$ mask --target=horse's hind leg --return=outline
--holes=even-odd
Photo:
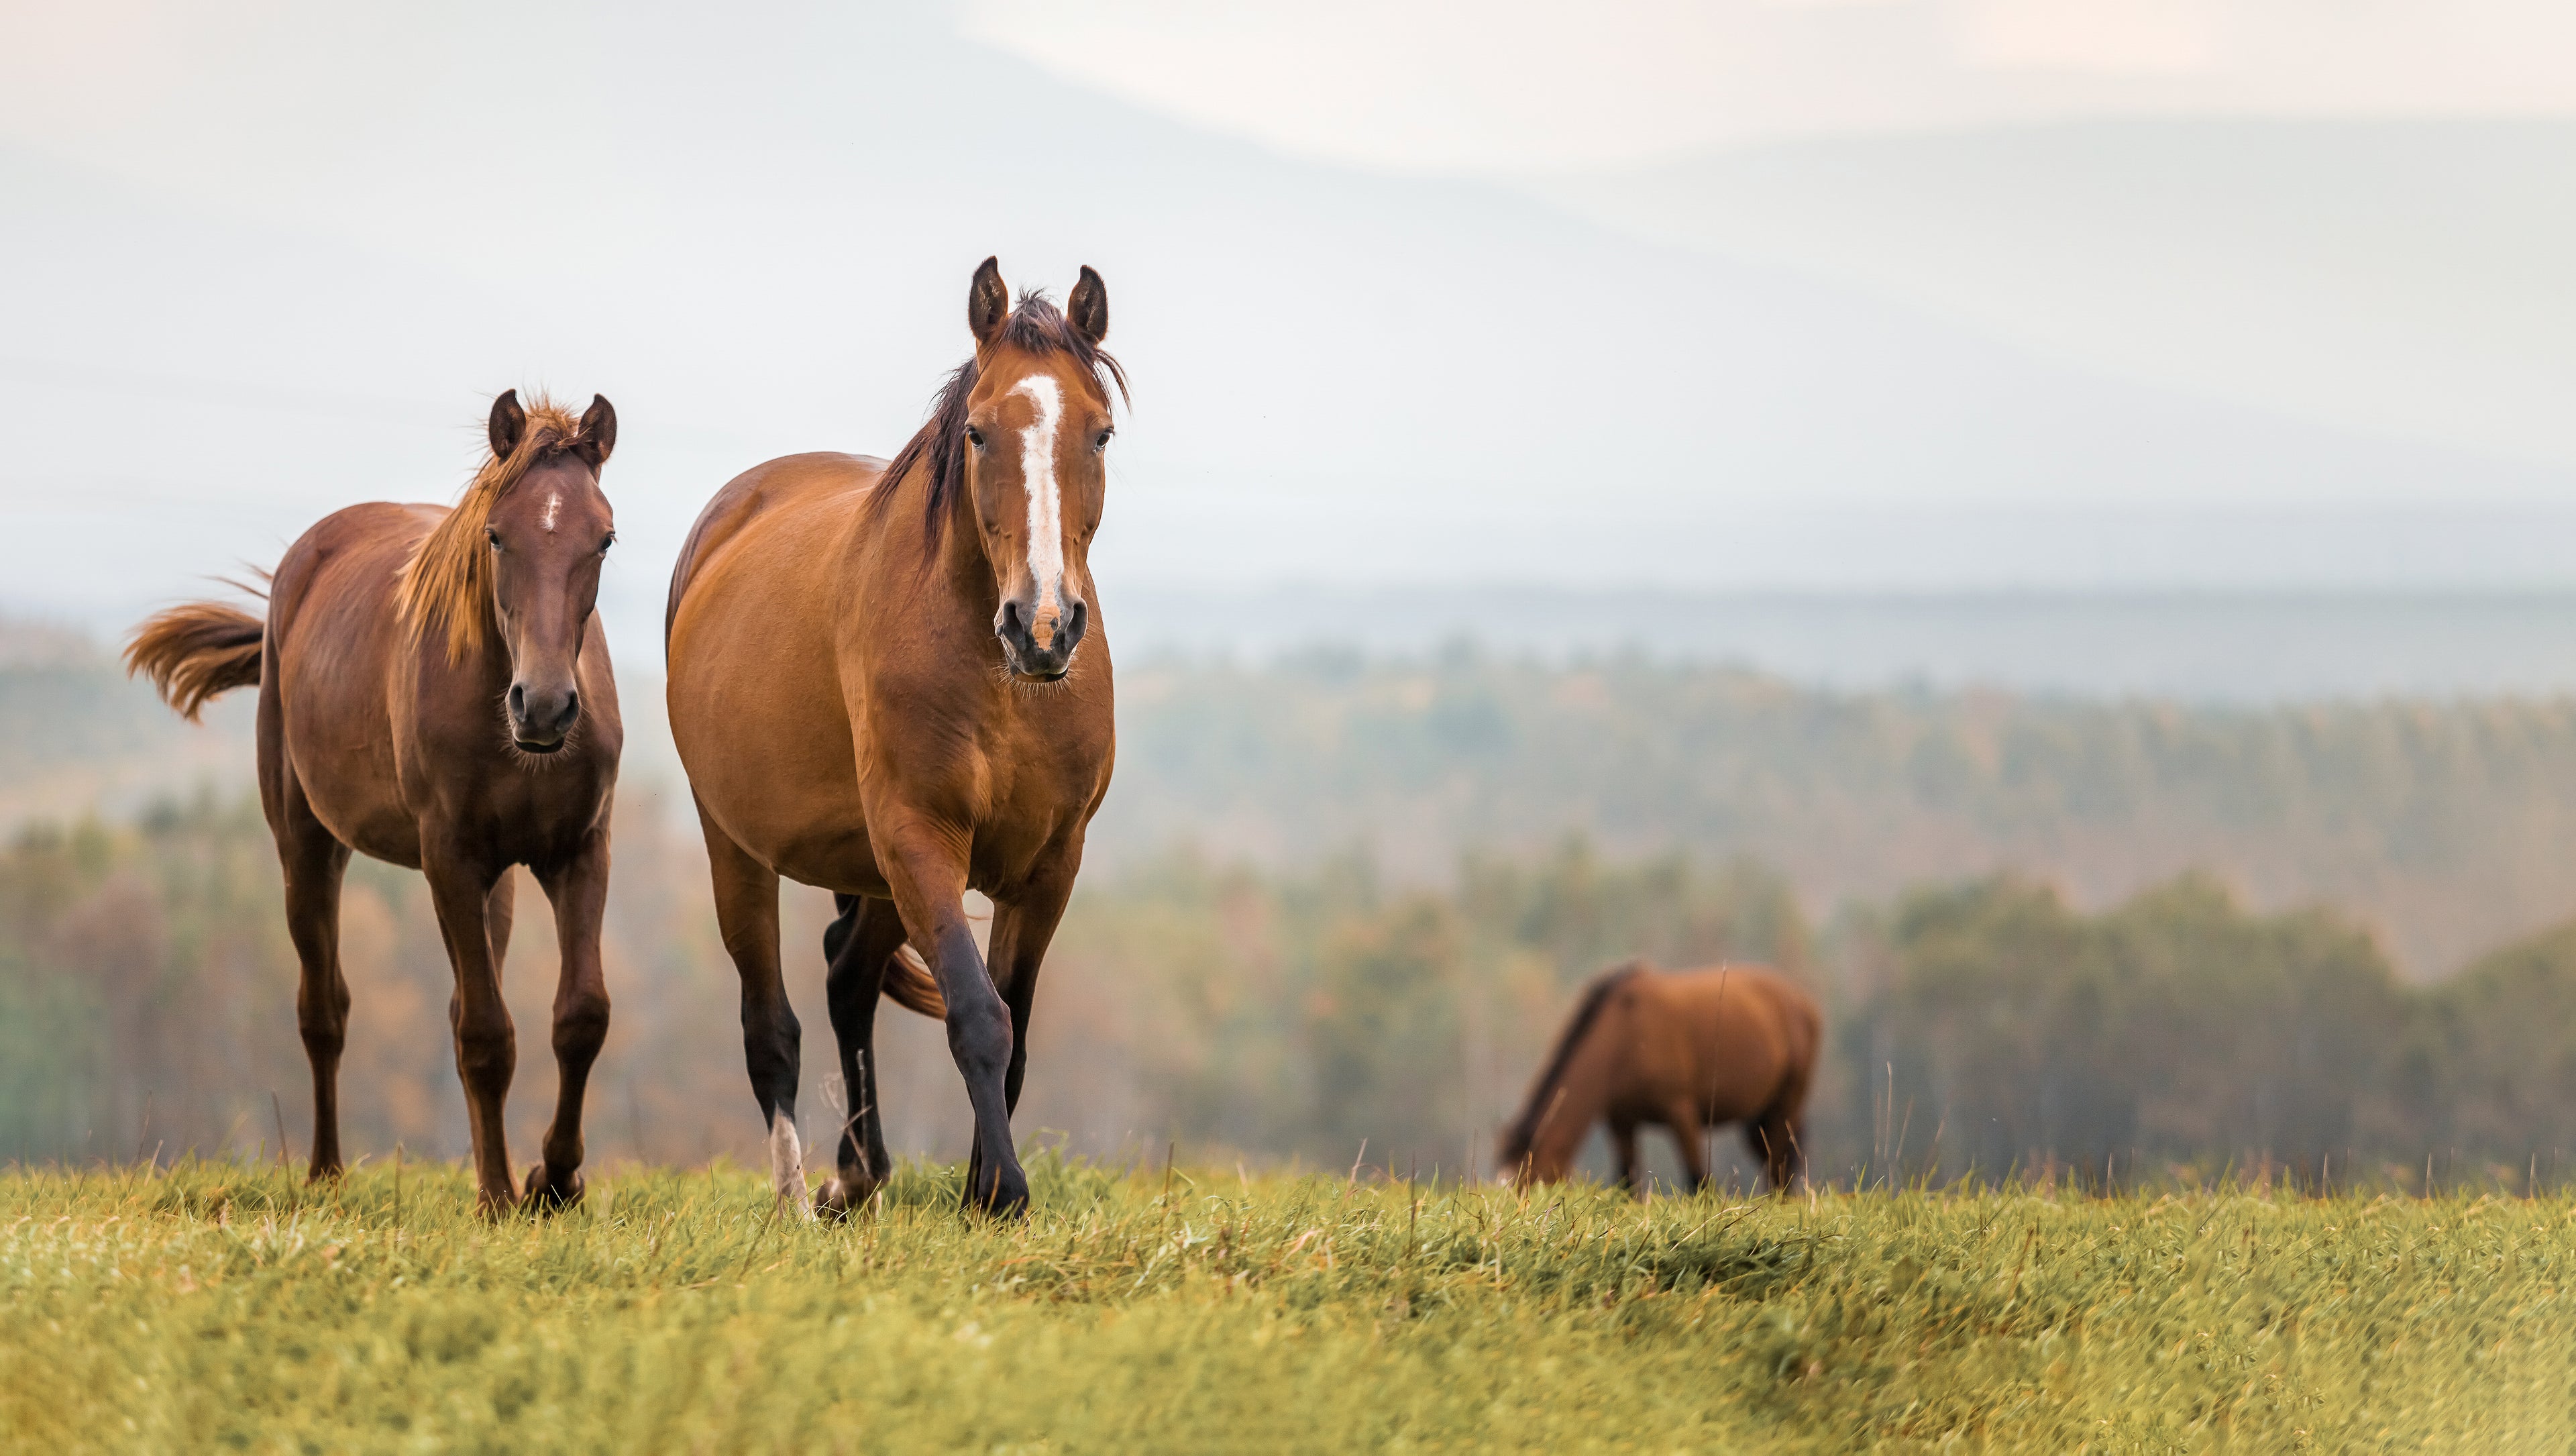
[[[296,780],[285,779],[276,826],[276,841],[283,871],[287,924],[300,966],[296,1012],[313,1079],[314,1127],[308,1176],[315,1181],[336,1177],[343,1171],[337,1102],[337,1074],[344,1046],[350,999],[339,954],[339,906],[344,875],[351,851],[319,822]]]
[[[891,1175],[891,1160],[884,1142],[873,1047],[874,1023],[888,963],[905,942],[905,932],[892,903],[858,896],[835,896],[840,915],[825,934],[828,1010],[836,1038],[847,1105],[837,1142],[837,1177],[827,1182],[815,1197],[819,1209],[843,1215],[869,1200]]]
[[[582,1119],[587,1078],[607,1033],[611,1011],[601,961],[601,930],[609,871],[608,835],[597,829],[571,859],[550,869],[542,881],[552,907],[559,939],[560,975],[552,1010],[552,1042],[559,1069],[558,1104],[542,1146],[543,1163],[529,1171],[524,1195],[534,1208],[566,1207],[579,1201],[584,1187],[579,1170],[584,1154]]]
[[[1667,1112],[1667,1121],[1675,1139],[1688,1181],[1688,1191],[1695,1196],[1705,1187],[1709,1176],[1706,1129],[1698,1108],[1687,1098],[1676,1099]]]
[[[741,986],[741,1015],[747,1070],[768,1131],[770,1169],[775,1195],[809,1220],[814,1212],[804,1181],[801,1145],[795,1126],[795,1100],[801,1059],[801,1028],[786,995],[779,963],[778,875],[749,856],[700,809],[722,941],[736,965]]]
[[[1637,1138],[1637,1122],[1614,1116],[1609,1125],[1617,1171],[1617,1186],[1624,1190],[1635,1192],[1641,1189],[1641,1168]]]
[[[1762,1159],[1770,1191],[1776,1194],[1789,1193],[1803,1173],[1804,1165],[1800,1119],[1776,1108],[1744,1125],[1745,1142],[1754,1155]]]
[[[1745,1124],[1746,1142],[1765,1163],[1765,1172],[1773,1194],[1788,1194],[1805,1172],[1803,1109],[1812,1076],[1807,1066],[1796,1066],[1761,1115]]]

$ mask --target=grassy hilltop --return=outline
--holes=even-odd
[[[1040,1160],[1032,1219],[997,1228],[955,1214],[953,1170],[908,1169],[878,1216],[836,1228],[775,1221],[754,1177],[632,1169],[599,1177],[583,1210],[549,1222],[479,1223],[453,1168],[364,1169],[339,1190],[310,1194],[283,1172],[228,1163],[145,1172],[0,1174],[0,1429],[28,1450],[559,1450],[1851,1449],[2564,1451],[2574,1435],[2576,1204],[2564,1199],[2308,1199],[2253,1190],[2095,1199],[2037,1191],[1863,1193],[1787,1201],[1661,1200],[1644,1206],[1586,1187],[1533,1195],[1197,1169],[1120,1171]]]

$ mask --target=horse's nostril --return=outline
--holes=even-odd
[[[1077,599],[1072,605],[1063,639],[1065,650],[1070,651],[1082,641],[1087,625],[1087,604]]]
[[[523,719],[525,714],[525,694],[523,686],[514,683],[509,690],[507,698],[508,711],[514,719]]]
[[[996,629],[997,635],[1007,638],[1016,638],[1020,633],[1017,603],[1005,600],[1000,609],[1000,619]]]
[[[568,723],[578,716],[580,705],[578,691],[568,690],[563,711],[563,719]]]

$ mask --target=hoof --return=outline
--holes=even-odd
[[[997,1174],[980,1167],[971,1168],[963,1202],[967,1210],[985,1213],[996,1218],[1017,1220],[1026,1216],[1029,1200],[1029,1193],[1025,1177],[1018,1169],[1008,1169]]]
[[[815,1192],[814,1209],[822,1219],[844,1220],[864,1210],[882,1188],[882,1182],[861,1174],[847,1174],[827,1179]]]
[[[580,1204],[586,1186],[578,1170],[571,1171],[566,1182],[559,1182],[549,1177],[543,1164],[531,1166],[526,1176],[522,1203],[529,1212],[542,1215],[569,1209]]]

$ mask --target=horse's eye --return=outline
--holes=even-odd
[[[615,543],[617,538],[612,530],[603,540],[599,550],[600,554],[605,555]]]
[[[979,428],[969,425],[965,431],[970,444],[979,450],[985,448],[987,441]]]
[[[1098,435],[1094,443],[1095,454],[1104,451],[1115,431],[1108,429],[1103,429]]]
[[[497,552],[501,549],[501,541],[496,530],[487,527],[486,532],[487,542],[491,549]]]

